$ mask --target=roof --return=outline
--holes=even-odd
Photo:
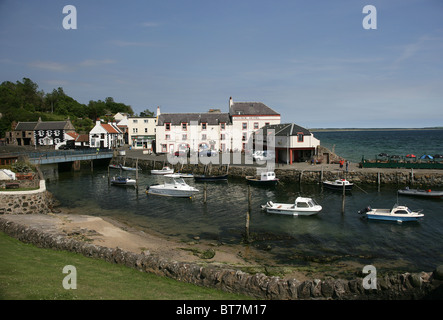
[[[231,106],[230,107],[230,114],[231,116],[240,115],[281,115],[261,102],[233,102]]]
[[[287,123],[285,124],[276,124],[264,126],[262,129],[264,134],[270,129],[274,129],[275,131],[275,136],[286,136],[289,134],[290,136],[294,136],[300,134],[298,133],[303,133],[303,135],[308,136],[312,135],[312,134],[309,130],[295,124],[291,123]]]
[[[173,125],[179,125],[182,123],[190,123],[191,121],[195,121],[199,124],[203,123],[207,123],[209,125],[217,125],[221,123],[231,124],[229,113],[215,113],[211,112],[209,113],[163,113],[159,115],[157,125],[161,126],[165,123],[170,123]]]
[[[35,127],[37,124],[37,122],[18,122],[17,126],[15,127],[14,131],[33,131]]]
[[[118,131],[117,130],[114,126],[113,126],[110,124],[103,124],[102,122],[101,126],[109,133],[122,133]]]

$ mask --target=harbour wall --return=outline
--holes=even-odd
[[[0,191],[0,214],[38,214],[47,213],[49,210],[51,195],[46,189],[45,180],[40,180],[39,185],[39,189],[35,190],[25,191]]]
[[[301,169],[289,167],[276,167],[274,171],[277,177],[284,182],[307,183],[320,183],[325,180],[333,180],[344,177],[356,184],[395,185],[402,187],[406,186],[429,187],[443,187],[443,171],[433,170],[432,171],[415,169],[416,170],[398,169],[368,169],[360,168],[353,170],[346,171],[335,168],[331,170],[326,168],[322,169],[322,165],[313,165],[306,169]],[[227,174],[231,177],[245,178],[247,176],[252,176],[257,174],[257,167],[250,165],[237,165],[201,164],[177,163],[172,165],[162,160],[140,159],[118,156],[111,161],[116,164],[124,161],[126,166],[136,167],[136,163],[143,170],[160,169],[165,165],[172,167],[177,171],[185,173],[204,174]]]
[[[335,279],[317,279],[302,281],[295,279],[283,279],[274,276],[270,277],[260,273],[254,275],[225,267],[208,265],[202,266],[197,264],[173,261],[149,254],[138,254],[117,248],[109,248],[84,242],[57,234],[53,234],[17,223],[0,216],[0,230],[13,237],[23,242],[33,244],[39,247],[70,251],[81,254],[87,257],[102,259],[108,262],[124,265],[141,271],[169,277],[177,280],[198,285],[251,296],[260,299],[297,300],[322,299],[347,300],[381,300],[441,299],[443,295],[443,266],[438,267],[432,272],[394,274],[381,277],[377,275],[376,288],[372,289],[366,289],[363,282],[364,277],[351,280]]]

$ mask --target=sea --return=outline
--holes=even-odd
[[[258,252],[262,263],[268,266],[282,266],[310,268],[327,267],[337,270],[342,266],[353,266],[355,272],[367,265],[374,265],[378,270],[408,272],[431,271],[443,263],[443,200],[397,196],[397,190],[405,185],[378,186],[361,184],[343,199],[342,194],[324,188],[320,184],[281,183],[274,187],[249,187],[244,179],[231,178],[226,182],[206,182],[207,198],[205,203],[203,195],[204,184],[187,179],[188,183],[201,191],[191,199],[170,198],[145,194],[146,185],[161,183],[163,178],[143,171],[139,174],[139,192],[130,187],[117,187],[109,184],[108,167],[94,167],[93,173],[89,168],[78,171],[55,172],[52,166],[44,168],[48,189],[69,212],[111,218],[141,230],[152,231],[165,237],[186,243],[200,239],[216,246],[237,246],[241,255],[246,257],[250,249]],[[443,130],[397,130],[393,131],[349,131],[313,132],[323,145],[349,160],[359,162],[362,157],[373,158],[380,153],[403,156],[412,153],[418,156],[425,154],[443,154]],[[396,203],[406,205],[413,209],[422,209],[425,217],[419,222],[395,222],[369,221],[357,211],[369,206],[376,208],[390,208]],[[311,197],[324,208],[319,214],[312,216],[285,216],[265,213],[260,207],[268,201],[290,203],[298,196]],[[248,230],[245,222],[248,211],[250,217]],[[252,197],[250,207],[248,201],[249,191]]]

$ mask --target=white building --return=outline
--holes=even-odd
[[[248,142],[252,145],[251,140],[255,131],[266,125],[276,124],[280,124],[280,114],[260,102],[234,102],[230,97],[229,104],[229,113],[223,113],[217,109],[204,113],[160,113],[158,109],[158,119],[156,133],[156,153],[173,153],[176,151],[189,149],[193,151],[198,151],[202,149],[208,148],[216,151],[227,152],[231,151],[235,152],[246,151]]]
[[[247,150],[247,144],[249,140],[251,142],[253,133],[264,126],[269,125],[280,124],[281,120],[281,115],[261,102],[234,102],[231,96],[229,103],[229,111],[232,123],[233,141],[232,149],[235,151],[242,151]]]
[[[266,138],[271,131],[271,129],[274,133],[273,147],[275,147],[275,157],[276,162],[281,162],[291,164],[294,162],[301,162],[313,160],[313,157],[317,155],[317,149],[320,144],[320,140],[316,139],[310,131],[298,125],[289,123],[289,124],[266,125],[263,129],[257,131],[256,135],[262,135],[263,145],[257,145],[257,147],[262,150],[266,150],[268,148]]]
[[[103,123],[98,119],[95,126],[89,133],[89,140],[91,148],[106,148],[110,149],[119,147],[124,145],[124,141],[123,132],[119,129],[115,123],[109,123],[107,124]]]
[[[154,142],[156,138],[156,133],[157,117],[127,117],[128,139],[128,144],[134,148],[140,148],[147,149],[152,151],[154,147]]]

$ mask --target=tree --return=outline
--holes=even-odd
[[[148,109],[143,110],[145,111],[140,112],[140,117],[154,117],[154,112],[153,112]]]

